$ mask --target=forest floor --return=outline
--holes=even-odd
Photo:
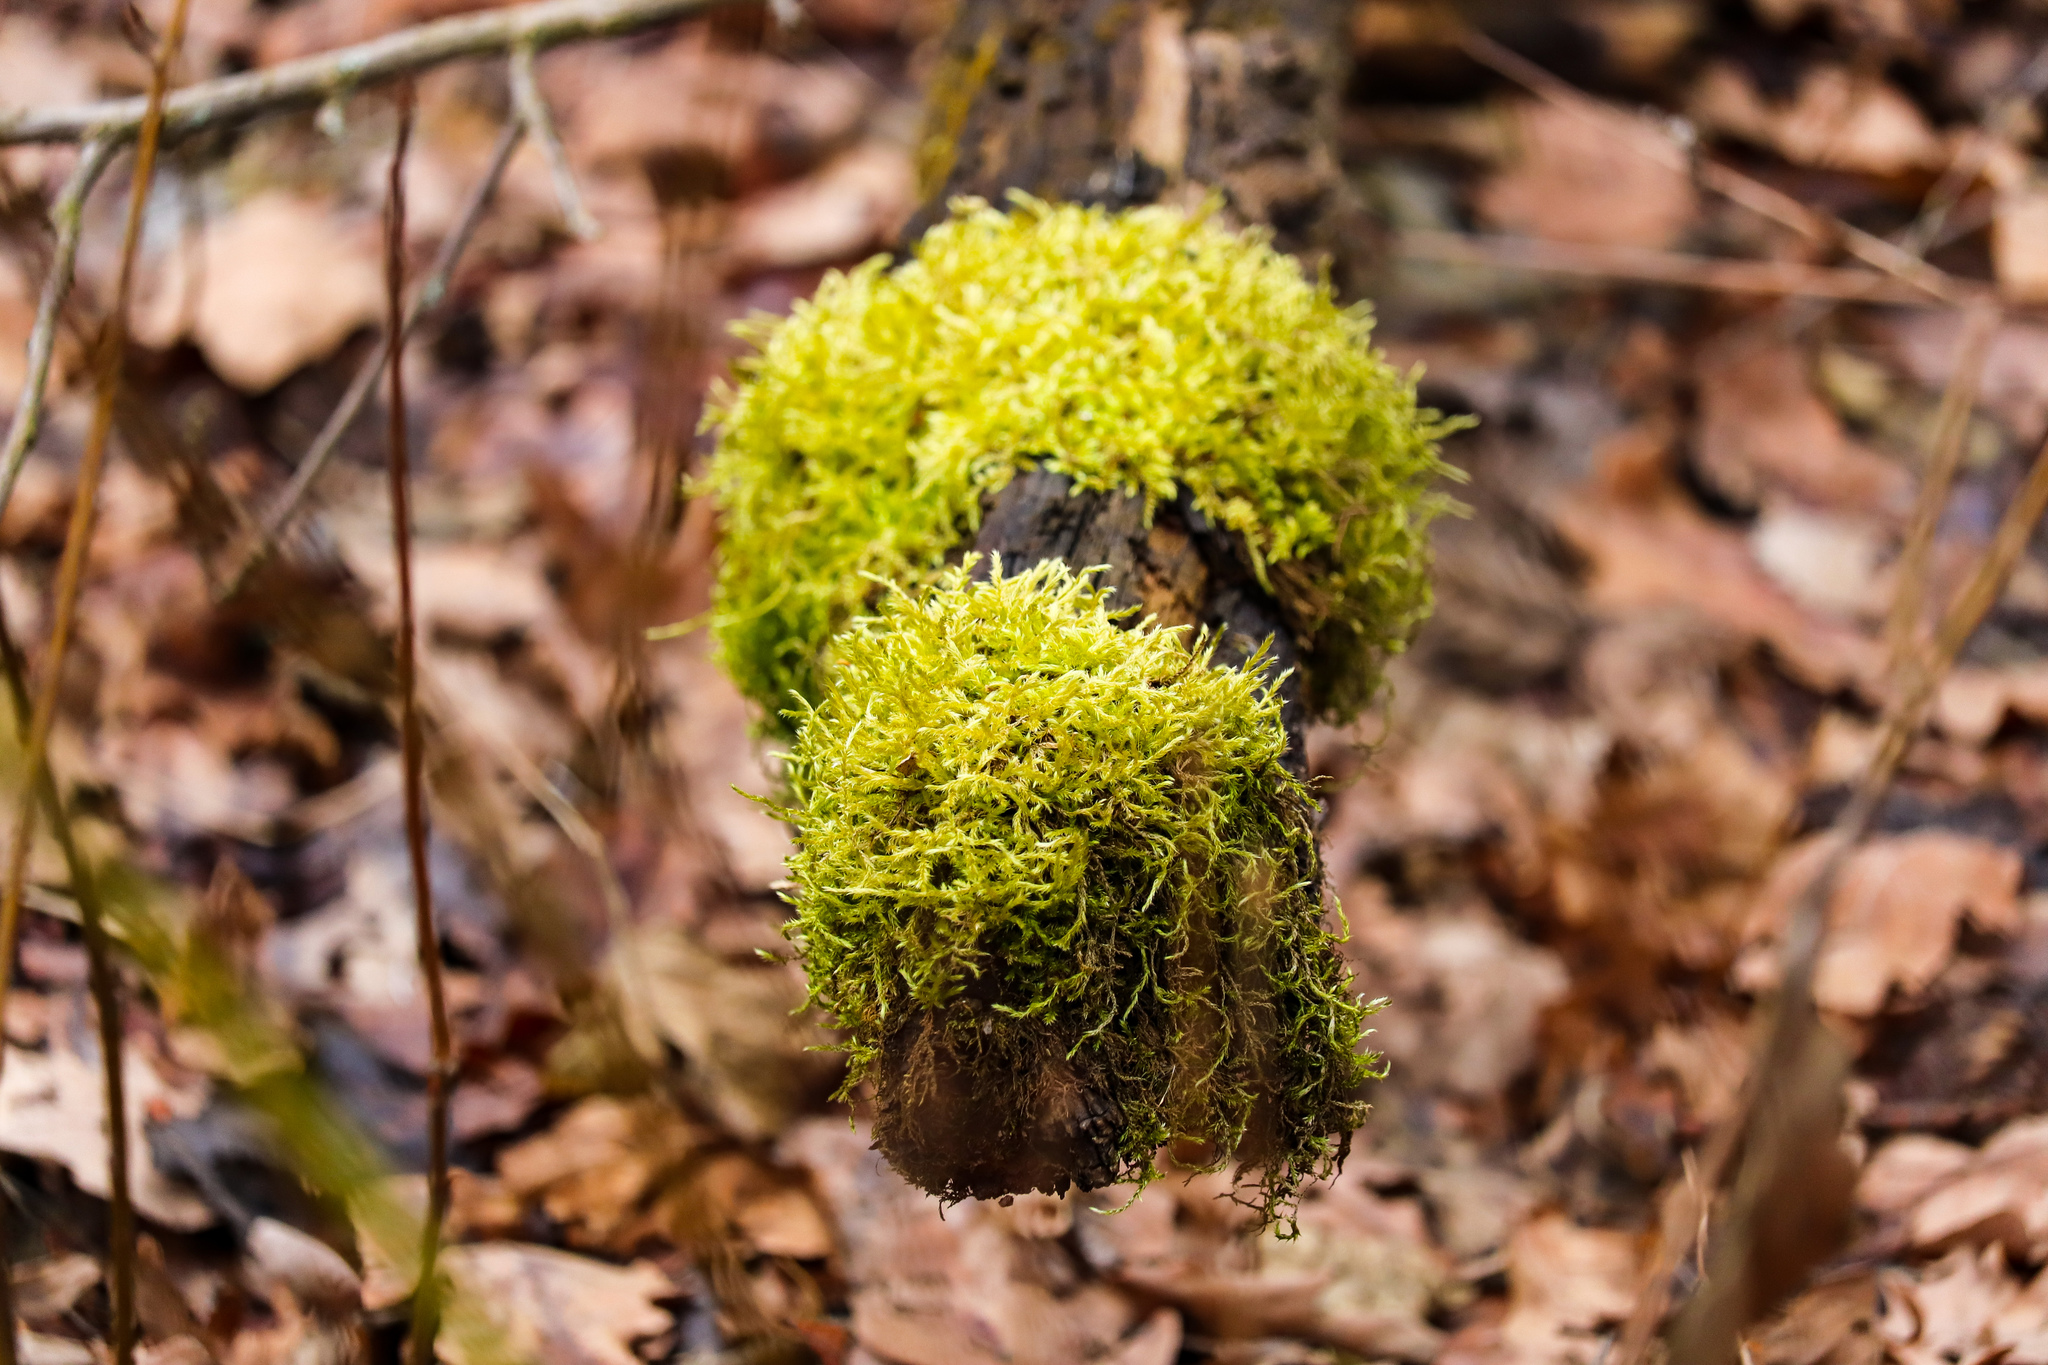
[[[1362,2],[1341,150],[1385,238],[1371,246],[1380,341],[1440,407],[1481,419],[1449,446],[1470,514],[1440,524],[1438,605],[1377,720],[1309,740],[1327,798],[1326,860],[1391,1073],[1341,1175],[1304,1198],[1295,1240],[1247,1236],[1223,1175],[1000,1205],[939,1206],[889,1173],[848,1116],[779,933],[784,829],[754,803],[774,777],[701,633],[646,645],[643,630],[704,611],[716,553],[713,509],[667,490],[704,453],[699,397],[735,352],[726,324],[803,298],[824,271],[885,249],[915,204],[922,45],[944,6],[915,0],[807,0],[795,26],[726,19],[547,55],[539,73],[600,236],[569,234],[541,155],[521,150],[443,305],[408,350],[436,891],[460,1055],[449,1270],[515,1352],[569,1365],[731,1360],[912,1364],[1607,1360],[1716,1125],[1735,1114],[1787,910],[1876,742],[1898,557],[1942,394],[1962,367],[1982,383],[1921,596],[1952,593],[2024,476],[2047,422],[2048,268],[2046,9],[2023,0],[1592,0],[1463,9],[1507,59],[1429,3]],[[428,1050],[387,691],[394,588],[378,400],[351,431],[279,567],[220,604],[238,512],[272,498],[376,341],[390,101],[374,95],[182,144],[163,166],[143,239],[134,364],[53,757],[153,906],[220,950],[382,1154],[377,1184],[400,1203],[422,1199]],[[1788,1299],[1745,1338],[1756,1365],[2048,1361],[2048,545],[2040,545],[1963,655],[1835,897],[1815,992],[1830,1034],[1855,1056],[1844,1132],[1813,1163]],[[124,1028],[138,1170],[143,1357],[153,1363],[395,1360],[408,1287],[336,1201],[310,1195],[232,1055],[137,976]],[[5,1025],[0,1176],[28,1361],[84,1365],[104,1331],[105,1118],[84,948],[60,867],[40,848]],[[82,344],[66,334],[47,429],[0,521],[0,604],[23,640],[40,641],[93,389]],[[20,0],[0,8],[0,101],[17,108],[140,90],[147,73],[114,0]],[[470,7],[447,0],[196,0],[181,80],[270,63]],[[472,62],[426,76],[409,174],[410,246],[422,270],[487,161],[508,101],[501,69]],[[1964,312],[1734,201],[1686,160],[1707,153],[1756,184],[1910,249],[2008,304],[1977,357]],[[42,216],[75,153],[32,147],[0,153],[0,395],[14,394],[49,243]],[[250,1235],[280,1222],[344,1251],[362,1274],[363,1314],[323,1301],[304,1262]],[[88,202],[79,317],[112,297],[125,170]],[[1681,1290],[1698,1280],[1712,1219],[1676,1231]],[[1776,262],[1763,287],[1724,262]]]

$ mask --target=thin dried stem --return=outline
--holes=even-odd
[[[1978,291],[1901,247],[1798,200],[1724,164],[1696,157],[1672,138],[1635,120],[1616,118],[1610,109],[1535,63],[1469,26],[1461,26],[1460,45],[1470,57],[1527,89],[1540,98],[1599,127],[1648,159],[1694,176],[1699,184],[1744,208],[1816,242],[1835,246],[1920,292],[1925,298],[1952,305],[1969,301]]]
[[[1932,433],[1932,446],[1913,520],[1904,539],[1897,569],[1897,584],[1886,630],[1895,672],[1905,664],[1920,626],[1925,576],[1940,517],[1963,452],[1987,354],[2002,317],[1998,307],[1987,305],[1970,309],[1965,316],[1956,365],[1943,394]]]
[[[154,62],[140,130],[112,309],[101,332],[96,357],[97,400],[77,476],[77,488],[57,576],[56,599],[43,676],[29,719],[23,750],[31,788],[19,803],[10,841],[4,892],[0,892],[0,1006],[11,972],[40,791],[55,788],[48,764],[48,746],[92,534],[126,348],[126,321],[143,218],[153,179],[171,66],[183,41],[190,0],[177,0]],[[129,1151],[118,982],[96,896],[79,901],[89,959],[89,981],[98,1014],[109,1132],[111,1346],[115,1365],[132,1365],[135,1330],[135,1217],[129,1187]],[[14,1330],[11,1318],[3,1333],[7,1361],[14,1357]]]
[[[1903,655],[1898,686],[1885,714],[1879,745],[1849,801],[1830,828],[1828,857],[1793,905],[1780,948],[1780,984],[1736,1115],[1724,1125],[1727,1135],[1719,1163],[1703,1163],[1702,1197],[1709,1197],[1735,1151],[1741,1154],[1733,1185],[1738,1194],[1722,1221],[1716,1259],[1739,1266],[1747,1261],[1758,1211],[1749,1204],[1763,1193],[1764,1181],[1744,1181],[1745,1168],[1765,1169],[1779,1158],[1774,1133],[1760,1125],[1759,1116],[1770,1112],[1770,1089],[1793,1084],[1794,1066],[1821,1027],[1812,989],[1826,935],[1828,905],[1844,867],[1871,827],[1912,740],[1924,722],[1941,683],[1964,645],[2002,594],[2048,504],[2048,440],[2044,442],[2017,497],[2009,504],[1992,540],[1967,583],[1952,600],[1928,649]],[[1672,1359],[1680,1365],[1711,1360],[1718,1354],[1714,1333],[1733,1320],[1740,1276],[1710,1278],[1688,1312],[1699,1328],[1674,1343]],[[1809,1073],[1796,1083],[1812,1087],[1816,1080]],[[1642,1358],[1623,1353],[1618,1362]]]
[[[538,50],[573,42],[627,35],[718,9],[733,0],[546,0],[426,23],[352,46],[184,88],[165,107],[163,137],[173,141],[210,129],[293,108],[307,108],[455,60],[509,52],[523,44]],[[95,137],[122,143],[136,136],[145,118],[144,100],[122,99],[82,105],[0,112],[0,145],[82,141]]]
[[[109,139],[96,139],[83,146],[78,163],[62,189],[50,215],[55,232],[54,249],[27,345],[25,379],[0,455],[0,514],[4,512],[22,467],[39,434],[46,401],[47,387],[65,305],[73,282],[87,198],[113,159],[117,144]]]
[[[1562,242],[1544,239],[1411,229],[1394,237],[1394,253],[1404,260],[1572,275],[1607,281],[1632,281],[1730,293],[1921,307],[1950,307],[1952,303],[1893,277],[1861,269],[1838,268],[1791,261],[1764,261],[1709,257],[1637,247]]]
[[[392,345],[388,331],[373,354],[359,367],[349,387],[300,460],[292,477],[261,516],[255,544],[245,551],[215,594],[221,600],[232,597],[246,581],[249,573],[274,553],[278,542],[301,509],[314,483],[363,409],[387,365]],[[503,129],[484,174],[473,188],[454,227],[442,242],[426,277],[406,314],[401,340],[410,336],[421,320],[446,298],[455,271],[495,195],[527,128],[523,120],[516,118]]]
[[[520,122],[533,134],[544,156],[568,231],[581,240],[592,240],[600,234],[601,228],[586,206],[564,146],[548,106],[539,89],[536,70],[537,50],[532,43],[522,43],[514,48],[510,59],[511,93]]]
[[[440,1311],[436,1264],[449,1197],[449,1091],[453,1076],[453,1044],[448,1019],[429,868],[423,768],[424,740],[418,703],[417,631],[414,606],[409,491],[409,451],[401,345],[387,347],[389,483],[399,610],[396,669],[404,781],[404,820],[414,895],[417,954],[429,1010],[433,1058],[428,1078],[428,1205],[422,1229],[420,1278],[415,1290],[410,1355],[414,1365],[432,1365]],[[401,89],[399,124],[389,172],[385,235],[387,336],[402,337],[406,321],[404,281],[405,164],[413,124],[414,102],[410,86]]]

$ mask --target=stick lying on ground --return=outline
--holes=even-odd
[[[309,107],[457,59],[525,50],[536,52],[574,41],[623,36],[719,8],[730,0],[544,0],[540,3],[421,24],[365,43],[183,88],[165,106],[162,138],[171,143],[197,132],[294,107]],[[133,140],[142,124],[146,101],[136,98],[67,107],[0,112],[0,145],[83,141],[102,137],[120,141]]]

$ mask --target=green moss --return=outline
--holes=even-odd
[[[1260,1208],[1274,1217],[1302,1180],[1327,1171],[1367,1109],[1359,1094],[1379,1064],[1361,1045],[1367,1006],[1354,996],[1323,920],[1322,880],[1307,792],[1285,769],[1278,694],[1261,658],[1245,668],[1211,666],[1209,643],[1146,622],[1124,631],[1100,591],[1056,562],[978,583],[956,566],[929,589],[887,591],[875,616],[856,620],[837,642],[821,700],[803,709],[789,766],[794,918],[787,931],[803,958],[813,999],[843,1028],[852,1062],[846,1092],[874,1080],[884,1113],[921,1083],[907,1035],[936,1032],[951,1055],[999,1075],[970,1124],[992,1150],[1013,1144],[1045,1102],[1046,1067],[1113,1106],[1103,1180],[1152,1178],[1154,1151],[1171,1141],[1213,1166],[1235,1157],[1260,1170]],[[942,1194],[978,1193],[955,1143],[933,1176],[892,1150],[911,1177]],[[953,1141],[914,1131],[899,1146]]]
[[[742,332],[760,347],[709,413],[721,436],[706,480],[722,504],[724,552],[713,617],[723,663],[773,727],[792,696],[817,701],[831,637],[877,598],[876,580],[927,584],[976,532],[984,499],[1035,462],[1071,477],[1078,488],[1141,493],[1152,507],[1186,490],[1201,513],[1237,533],[1305,648],[1304,685],[1312,708],[1341,721],[1374,698],[1384,656],[1399,649],[1429,605],[1424,529],[1443,502],[1428,489],[1444,472],[1435,443],[1450,425],[1416,404],[1413,384],[1370,348],[1369,314],[1344,308],[1257,233],[1235,233],[1162,207],[1115,213],[1019,198],[1008,214],[966,199],[893,271],[882,258],[828,278],[786,321],[754,320]]]

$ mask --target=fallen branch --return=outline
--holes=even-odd
[[[623,36],[714,10],[731,0],[542,0],[538,3],[430,22],[360,44],[186,87],[173,96],[165,108],[162,136],[167,142],[284,109],[309,107],[451,61],[527,48],[535,52],[577,41]],[[119,143],[135,138],[144,120],[146,100],[131,98],[73,106],[0,112],[0,145],[104,139]]]

